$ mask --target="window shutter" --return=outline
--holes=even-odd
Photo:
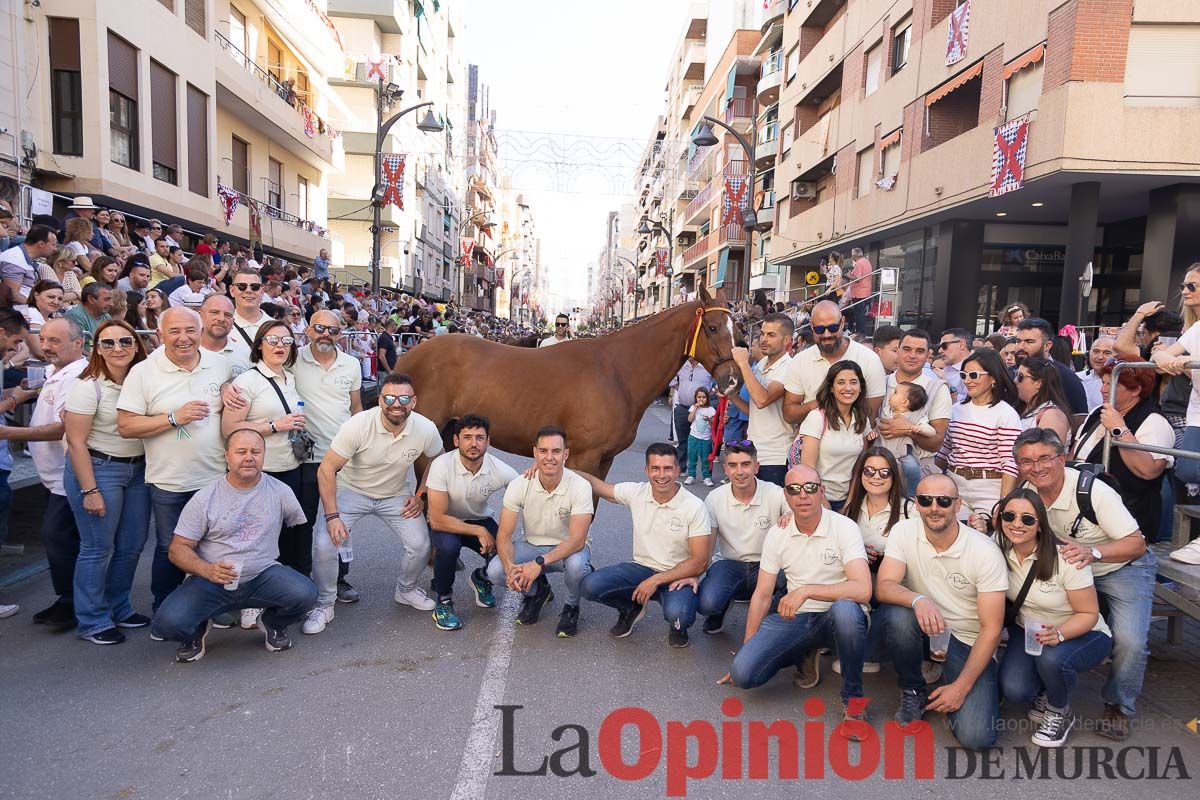
[[[48,22],[49,30],[49,49],[50,69],[55,70],[81,71],[80,58],[79,25],[78,19],[70,18],[50,18]]]
[[[1006,120],[1013,120],[1037,108],[1043,85],[1043,65],[1039,62],[1018,71],[1009,79],[1007,89],[1007,107]]]
[[[159,0],[160,4],[173,13],[174,13],[174,0]]]
[[[205,8],[206,0],[185,0],[184,12],[186,25],[201,36],[206,38],[207,30]]]
[[[136,101],[138,97],[138,51],[128,42],[109,31],[108,41],[109,81],[110,88],[130,99]]]
[[[879,87],[883,64],[883,44],[877,44],[866,54],[866,64],[864,90],[864,96],[873,94]]]
[[[1131,26],[1125,74],[1125,95],[1129,98],[1138,98],[1143,102],[1158,102],[1165,105],[1200,105],[1200,24],[1135,24]]]
[[[249,194],[248,147],[246,142],[234,136],[231,148],[233,167],[232,184],[235,189],[243,194]]]
[[[176,76],[156,61],[151,61],[150,77],[151,81],[152,145],[153,161],[174,170],[178,168],[177,135],[177,108],[175,86]]]
[[[874,147],[859,151],[857,158],[857,197],[868,195],[875,181],[874,172]]]
[[[191,192],[205,197],[209,196],[208,173],[208,137],[207,96],[197,88],[189,84],[187,88],[187,136],[188,158],[188,187]]]

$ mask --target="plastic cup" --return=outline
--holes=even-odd
[[[946,658],[951,634],[950,630],[947,626],[940,634],[929,636],[930,659],[935,662],[944,662]]]
[[[1043,644],[1036,639],[1036,635],[1042,631],[1046,624],[1041,621],[1026,617],[1023,621],[1025,636],[1024,647],[1026,653],[1032,656],[1038,656],[1042,654],[1043,650]]]
[[[30,389],[39,388],[45,384],[45,367],[41,365],[26,365],[27,381],[26,385]]]
[[[353,561],[353,550],[349,539],[347,538],[338,549],[337,553],[340,561],[347,564]]]
[[[230,582],[224,585],[224,589],[231,591],[236,590],[240,583],[240,577],[244,566],[242,561],[231,561],[230,563],[233,567],[236,573],[235,578]]]

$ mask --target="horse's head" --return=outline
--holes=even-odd
[[[705,288],[701,287],[696,308],[696,323],[689,331],[688,350],[710,373],[719,389],[723,391],[731,386],[738,386],[741,382],[741,373],[732,358],[732,350],[736,343],[734,321],[722,292],[719,288],[715,297],[709,295]]]

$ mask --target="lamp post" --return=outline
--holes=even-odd
[[[753,149],[744,136],[731,126],[706,114],[702,118],[703,126],[692,138],[692,143],[698,146],[712,146],[718,144],[719,140],[713,130],[712,125],[719,126],[732,134],[744,151],[749,165],[749,185],[745,197],[753,198],[756,179],[756,170]],[[746,209],[743,216],[743,227],[746,231],[746,254],[743,267],[747,277],[749,274],[749,262],[753,256],[752,235],[758,223],[755,212],[751,202]],[[740,281],[736,292],[737,296],[742,296]]]
[[[400,118],[417,109],[432,106],[432,101],[415,104],[396,113],[385,121],[383,117],[385,110],[393,100],[398,100],[403,93],[395,83],[386,83],[381,77],[377,91],[377,133],[374,151],[374,184],[371,194],[371,203],[373,207],[372,234],[371,283],[373,293],[378,293],[380,288],[381,232],[382,197],[380,195],[380,183],[384,140],[390,130]],[[434,133],[444,131],[444,126],[437,119],[430,108],[425,117],[418,123],[417,128],[426,133]]]
[[[642,235],[646,235],[660,233],[666,235],[668,243],[668,261],[665,275],[667,279],[666,307],[670,309],[671,303],[671,291],[673,275],[673,242],[670,231],[659,222],[655,222],[652,227],[649,222],[649,218],[645,217],[642,222],[637,232]]]

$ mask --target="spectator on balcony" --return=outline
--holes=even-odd
[[[63,227],[60,232],[69,239],[69,227],[71,220],[80,219],[88,221],[90,233],[87,243],[91,248],[103,254],[112,255],[107,241],[101,233],[94,221],[99,207],[93,203],[91,197],[85,196],[77,196],[69,207],[68,211],[63,220]]]
[[[322,248],[317,256],[314,260],[313,278],[317,280],[318,284],[322,281],[327,281],[330,277],[330,263],[328,254],[326,249]]]
[[[865,334],[867,321],[868,300],[872,294],[873,283],[871,263],[865,256],[861,248],[851,249],[852,266],[849,275],[849,283],[845,299],[848,313],[847,320],[852,331],[859,334]]]

